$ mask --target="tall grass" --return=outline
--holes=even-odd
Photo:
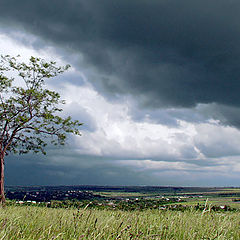
[[[39,239],[92,239],[90,240],[99,239],[105,240],[112,239],[180,239],[186,240],[201,239],[224,239],[228,240],[233,239],[240,240],[240,213],[233,213],[227,212],[223,213],[211,212],[189,211],[182,212],[153,210],[137,211],[128,212],[118,211],[82,209],[78,210],[70,209],[55,209],[27,206],[18,207],[14,206],[4,208],[0,209],[0,239],[17,239],[15,240],[26,239],[30,240]]]

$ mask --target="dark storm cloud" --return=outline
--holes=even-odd
[[[162,169],[150,169],[142,171],[141,169],[136,171],[136,166],[130,167],[122,165],[116,165],[112,164],[111,160],[103,162],[101,158],[78,155],[74,157],[78,160],[78,164],[58,163],[51,162],[51,157],[47,155],[47,156],[29,154],[24,156],[8,156],[6,159],[6,170],[5,174],[6,178],[6,185],[70,185],[90,185],[88,184],[97,185],[165,185],[188,186],[190,181],[192,186],[207,185],[211,184],[215,186],[220,184],[219,180],[225,184],[232,179],[229,177],[223,181],[221,175],[216,179],[207,171],[201,169],[195,170],[191,170],[190,172],[194,174],[199,174],[199,176],[192,179],[189,174],[184,175],[184,172],[188,172],[190,170],[172,169],[170,166]],[[208,166],[217,166],[216,162],[206,161],[192,161],[188,163],[203,167]],[[205,178],[202,178],[202,175],[212,180],[208,182]]]
[[[236,106],[240,106],[240,83],[239,79],[240,73],[240,30],[239,26],[240,18],[239,12],[240,8],[240,2],[236,0],[205,0],[199,1],[185,0],[181,1],[175,0],[161,1],[127,0],[115,1],[107,0],[95,1],[72,0],[32,1],[2,0],[0,4],[0,19],[2,26],[11,25],[41,37],[51,43],[56,44],[73,52],[83,54],[85,63],[93,67],[95,72],[103,76],[97,75],[96,85],[102,84],[106,92],[125,94],[135,94],[144,105],[156,107],[162,106],[185,107],[192,107],[199,103],[217,103]]]
[[[156,180],[151,179],[143,173],[136,172],[123,166],[115,166],[109,161],[98,161],[102,159],[79,155],[74,157],[77,159],[77,164],[59,163],[55,163],[51,161],[51,157],[47,156],[29,154],[25,156],[10,156],[6,158],[6,185],[80,185],[88,184],[97,185],[133,185],[147,184],[156,184]]]
[[[161,124],[170,126],[175,127],[179,126],[179,120],[181,120],[193,123],[208,123],[210,119],[220,121],[221,124],[227,126],[232,126],[240,129],[240,108],[237,106],[225,105],[213,103],[211,104],[199,104],[193,108],[180,108],[158,109],[140,109],[136,107],[136,106],[132,108],[131,113],[132,116],[135,121],[152,121]]]
[[[234,106],[230,106],[218,104],[213,103],[213,104],[199,106],[198,111],[203,117],[207,118],[211,118],[211,117],[216,120],[219,120],[222,124],[235,127],[240,128],[240,110],[239,108]]]

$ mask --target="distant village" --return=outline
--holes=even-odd
[[[186,198],[190,198],[194,196],[176,196],[168,197],[161,195],[151,196],[131,197],[115,196],[111,196],[106,197],[92,191],[75,189],[70,190],[70,189],[64,187],[60,187],[57,189],[49,187],[50,188],[41,188],[33,189],[29,188],[17,189],[12,189],[7,191],[6,194],[7,199],[11,200],[15,200],[18,204],[29,203],[34,203],[32,204],[41,203],[46,203],[62,201],[81,201],[85,200],[98,202],[97,205],[100,206],[104,205],[114,207],[120,203],[118,202],[124,202],[127,204],[139,204],[144,201],[148,206],[151,201],[151,205],[153,202],[161,204],[164,203],[185,202]]]
[[[6,193],[6,197],[11,200],[25,201],[42,202],[48,202],[52,200],[57,200],[61,201],[66,200],[74,200],[72,199],[79,200],[88,200],[92,199],[101,198],[101,196],[93,193],[89,191],[72,190],[64,191],[59,190],[51,191],[45,190],[43,191],[7,191]]]
[[[175,192],[176,188],[166,187],[113,187],[91,186],[49,186],[23,187],[19,186],[17,187],[7,187],[6,191],[6,195],[7,199],[19,201],[47,202],[52,201],[78,200],[110,200],[123,201],[127,202],[130,201],[134,201],[153,199],[163,202],[184,202],[188,198],[197,197],[201,198],[203,196],[196,196],[196,194],[189,195],[179,194],[169,196],[165,192],[173,193],[173,189]],[[102,195],[101,192],[116,192],[129,193],[127,192],[136,193],[135,197],[111,196],[113,197],[107,196],[107,197]],[[150,194],[145,196],[137,197],[136,195],[143,192],[147,192]],[[150,193],[157,192],[155,191],[162,192],[162,193],[154,195]],[[178,191],[183,189],[177,189]]]
[[[57,187],[13,187],[7,189],[6,194],[7,199],[11,200],[11,204],[47,206],[53,208],[66,208],[70,207],[79,208],[83,208],[87,207],[90,208],[107,209],[130,210],[156,209],[163,210],[169,209],[172,210],[179,210],[181,211],[189,208],[190,206],[186,204],[191,198],[205,198],[207,197],[196,193],[186,193],[188,194],[180,193],[175,195],[175,193],[163,194],[153,194],[145,195],[140,193],[141,189],[137,188],[138,192],[137,191],[132,195],[127,196],[127,193],[134,191],[134,187],[130,189],[126,188],[122,188],[116,189],[116,188],[80,186],[59,186]],[[232,210],[229,206],[224,205],[222,206],[212,206],[211,209],[216,211],[221,210],[227,211]],[[197,204],[194,208],[204,210],[206,206]],[[114,193],[114,191],[124,193],[121,195],[102,194],[105,193]],[[239,201],[239,198],[233,198],[232,201]]]
[[[66,200],[94,200],[99,199],[118,200],[131,201],[135,200],[136,201],[140,200],[140,197],[125,197],[121,196],[115,197],[105,197],[97,193],[96,191],[103,190],[98,187],[94,188],[83,187],[65,186],[61,186],[57,187],[19,187],[11,188],[7,189],[6,193],[6,197],[11,200],[26,201],[47,202],[53,200],[57,200],[61,201]],[[185,198],[190,198],[194,196],[189,195],[181,195],[177,196],[167,197],[163,195],[157,195],[153,196],[149,196],[141,197],[141,199],[156,199],[164,201],[170,201],[179,202],[184,201]],[[115,190],[117,189],[112,189]],[[202,196],[197,196],[200,197]]]

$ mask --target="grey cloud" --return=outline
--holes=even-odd
[[[224,184],[234,185],[239,179],[238,172],[233,175],[231,172],[226,171],[225,176],[223,181],[221,170],[217,170],[219,166],[228,165],[228,161],[221,165],[216,159],[207,159],[203,161],[183,159],[173,160],[166,160],[167,166],[162,169],[157,169],[153,168],[144,170],[134,164],[129,166],[121,160],[121,164],[118,164],[119,160],[117,159],[93,156],[80,155],[67,147],[63,148],[56,148],[48,149],[48,154],[45,156],[38,154],[30,154],[23,156],[13,156],[11,155],[6,157],[6,185],[75,185],[82,184],[105,185],[148,185],[201,186],[218,186]],[[176,168],[176,163],[183,164],[187,163],[193,166],[193,168]],[[216,167],[214,171],[204,167]],[[156,158],[154,161],[158,161]],[[173,168],[171,166],[172,162]]]
[[[84,124],[81,126],[81,130],[83,131],[85,130],[90,132],[94,132],[97,128],[96,124],[96,120],[92,118],[85,108],[77,103],[78,102],[73,102],[71,103],[66,105],[66,106],[64,109],[64,113],[65,115],[69,115],[74,119],[80,119],[80,122]]]
[[[119,1],[105,0],[98,1],[70,0],[34,1],[0,0],[0,27],[5,31],[9,32],[20,31],[27,35],[22,39],[24,44],[29,44],[26,36],[30,33],[37,37],[31,44],[33,48],[41,49],[44,44],[58,46],[61,52],[70,63],[86,73],[96,88],[108,97],[116,98],[120,95],[132,95],[139,104],[132,113],[133,119],[141,121],[148,115],[150,119],[159,123],[178,127],[178,119],[194,122],[202,122],[212,118],[219,120],[224,124],[240,127],[239,111],[240,101],[240,72],[239,68],[240,58],[240,30],[238,26],[240,21],[239,11],[240,2],[236,0],[204,0],[200,1],[184,0],[157,0],[146,1],[142,0],[123,0]],[[93,156],[81,156],[74,152],[64,158],[73,160],[66,165],[55,165],[51,161],[46,165],[40,163],[41,157],[25,157],[25,162],[19,162],[12,158],[7,162],[7,184],[27,184],[31,180],[33,184],[76,184],[80,183],[97,184],[110,184],[113,180],[115,184],[164,184],[170,182],[170,178],[178,174],[158,172],[163,176],[153,177],[152,172],[139,174],[126,167],[117,167],[112,165],[113,159],[108,155],[109,164],[104,159]],[[231,143],[227,145],[220,142],[213,143],[210,147],[199,141],[195,144],[206,156],[211,158],[239,154],[238,150],[232,148]],[[75,103],[66,110],[72,115],[84,122],[83,130],[96,131],[96,123],[84,108]],[[190,162],[189,158],[196,158],[196,151],[191,147],[183,146],[181,154],[187,158],[184,162]],[[59,78],[59,82],[69,81],[76,85],[84,85],[82,77],[74,77],[70,74],[65,78]],[[220,183],[220,175],[211,178],[211,172],[204,176],[205,182]],[[191,182],[194,175],[189,173],[189,177],[181,175],[182,184]],[[176,161],[173,156],[161,156],[155,161]],[[197,185],[204,178],[200,176],[194,180]],[[197,165],[205,166],[206,162],[196,162]],[[237,181],[229,178],[229,183]],[[170,108],[165,111],[157,108]],[[214,164],[209,159],[208,164]],[[79,165],[76,169],[76,161]],[[176,180],[175,184],[181,184]],[[52,154],[57,152],[53,149]]]
[[[217,112],[216,111],[214,107],[216,105],[215,103],[213,107],[210,107],[213,105],[209,104],[206,104],[202,105],[197,105],[196,107],[192,108],[170,108],[166,109],[146,108],[141,109],[139,106],[134,106],[130,108],[130,113],[134,121],[148,121],[160,124],[167,125],[171,127],[178,127],[179,125],[179,120],[181,120],[194,123],[207,122],[210,120],[208,119],[214,118],[219,119],[220,116],[216,114],[213,115],[213,111]]]
[[[240,86],[239,78],[240,48],[239,12],[240,4],[238,0],[226,1],[220,0],[206,1],[175,0],[169,1],[153,1],[134,0],[112,1],[108,0],[96,1],[71,0],[35,1],[28,0],[21,2],[14,0],[2,0],[0,4],[0,16],[2,24],[15,26],[37,35],[48,41],[71,51],[82,53],[87,64],[92,66],[95,71],[103,76],[97,78],[97,86],[101,83],[105,90],[113,94],[134,94],[143,105],[157,107],[161,106],[186,107],[192,107],[199,103],[210,103],[214,102],[228,105],[239,106],[240,102],[239,92]]]
[[[197,109],[200,115],[206,118],[214,118],[212,119],[218,120],[224,125],[233,126],[239,128],[240,128],[240,110],[239,108],[234,106],[230,106],[213,103],[213,104],[204,105],[200,105]]]
[[[219,158],[224,157],[239,156],[240,154],[240,150],[236,144],[236,139],[232,138],[229,138],[229,136],[225,136],[220,139],[214,139],[214,136],[211,136],[214,141],[212,142],[208,142],[206,139],[205,142],[201,141],[195,140],[195,144],[196,146],[201,152],[203,154],[208,158]],[[234,144],[233,142],[234,140]]]
[[[148,121],[160,124],[167,125],[171,127],[178,127],[180,122],[178,121],[181,120],[193,123],[209,123],[210,120],[214,120],[218,121],[221,125],[235,127],[239,129],[240,127],[240,108],[237,106],[225,105],[227,104],[210,103],[212,104],[198,104],[192,108],[167,108],[169,109],[144,108],[142,109],[137,106],[133,106],[130,110],[129,114],[130,113],[134,121]]]
[[[81,184],[103,185],[135,185],[146,184],[147,181],[150,185],[155,182],[143,173],[137,173],[126,167],[115,166],[109,161],[103,161],[99,162],[97,158],[89,160],[87,156],[75,156],[76,160],[78,157],[78,164],[68,163],[60,164],[62,163],[55,164],[47,157],[39,155],[32,155],[31,154],[24,156],[11,156],[6,159],[6,185],[77,185]],[[92,163],[86,165],[86,161],[90,160]]]
[[[65,72],[64,75],[61,75],[56,78],[50,79],[52,80],[48,82],[48,83],[54,86],[55,85],[59,85],[63,83],[66,83],[67,82],[72,84],[75,85],[83,86],[85,83],[84,79],[78,74],[74,72],[74,73]]]

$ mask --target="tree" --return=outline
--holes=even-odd
[[[40,58],[31,57],[28,63],[20,62],[19,57],[21,56],[13,57],[8,55],[0,57],[0,203],[5,203],[4,184],[4,162],[5,156],[11,152],[13,153],[24,154],[30,151],[36,153],[40,152],[46,155],[45,148],[49,143],[54,144],[64,144],[68,133],[80,135],[79,126],[82,125],[79,121],[73,121],[70,117],[62,118],[60,112],[62,111],[61,104],[65,103],[57,92],[46,89],[45,84],[46,79],[55,77],[68,69],[70,65],[60,67],[56,65],[56,62],[48,62]]]

